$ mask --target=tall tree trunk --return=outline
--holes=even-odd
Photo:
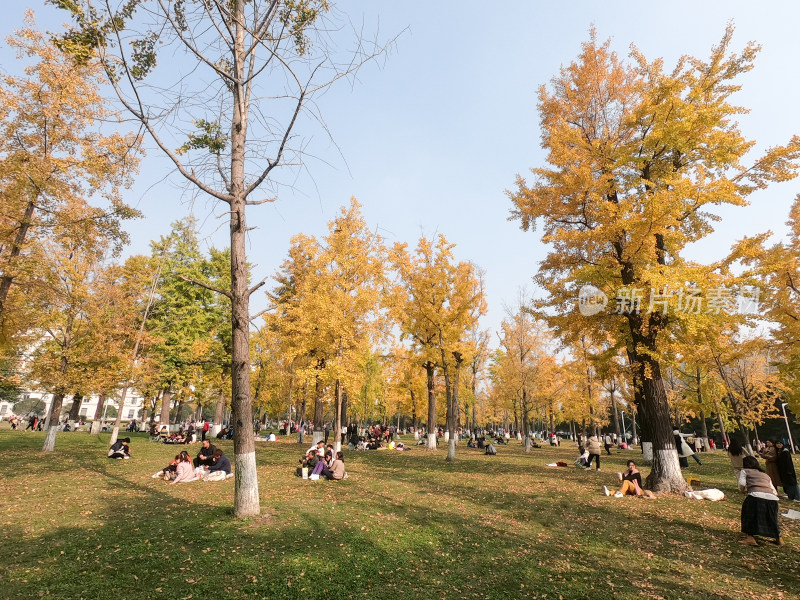
[[[11,246],[9,254],[5,262],[6,266],[3,270],[3,275],[0,279],[0,318],[5,317],[4,308],[7,297],[14,278],[11,266],[12,262],[19,256],[35,211],[35,197],[28,201],[28,202],[14,240]]]
[[[348,393],[344,392],[342,394],[341,423],[341,427],[338,433],[341,445],[346,443],[345,436],[347,434],[342,432],[348,422],[347,414],[348,408],[349,398]]]
[[[337,452],[341,450],[341,435],[342,415],[343,401],[342,396],[341,381],[337,378],[335,381],[335,409],[334,422],[332,426],[334,437],[334,451]]]
[[[323,392],[320,375],[316,375],[315,380],[314,412],[313,423],[312,444],[316,444],[319,440],[324,440],[323,422],[324,414],[324,408],[322,398]]]
[[[73,401],[70,410],[68,418],[71,421],[77,421],[80,415],[80,409],[82,404],[83,394],[80,392],[73,392]]]
[[[719,405],[715,397],[714,402],[715,412],[717,417],[718,423],[723,440],[724,447],[726,448],[729,443],[729,439],[727,434],[722,416],[720,413]]]
[[[101,432],[102,422],[102,418],[107,400],[107,394],[103,391],[99,396],[93,421],[91,426],[90,433],[95,436]]]
[[[710,451],[710,447],[708,441],[708,432],[705,413],[702,409],[700,412],[701,424],[701,435],[703,439],[703,444],[705,451]]]
[[[50,409],[48,413],[47,424],[47,431],[45,441],[41,452],[53,452],[55,449],[56,436],[63,399],[65,395],[63,391],[57,391],[54,395],[50,405]]]
[[[109,447],[114,444],[117,440],[123,416],[128,389],[128,385],[126,383],[122,389],[118,412],[115,421],[110,440]]]
[[[472,408],[472,428],[475,429],[477,428],[476,407],[477,401],[477,397],[473,395],[474,401],[473,399]]]
[[[293,359],[290,365],[289,372],[289,378],[287,394],[287,413],[286,422],[287,424],[285,434],[288,438],[290,434],[292,418],[293,397],[294,385],[294,370],[295,360]]]
[[[520,407],[518,402],[515,401],[513,407],[513,421],[515,430],[519,431],[519,411]],[[506,427],[507,430],[510,427],[506,426]]]
[[[226,397],[225,393],[226,381],[226,374],[225,369],[222,370],[221,385],[218,395],[218,397],[215,408],[214,425],[211,431],[211,437],[215,437],[222,429],[225,418],[226,408]]]
[[[609,391],[612,409],[613,419],[614,426],[616,435],[618,440],[620,439],[620,426],[616,400],[615,389],[612,387]]]
[[[445,440],[449,447],[451,437],[450,426],[452,418],[452,388],[449,369],[449,365],[446,359],[444,350],[441,350],[442,365],[441,368],[445,383]]]
[[[437,435],[436,412],[436,403],[434,391],[434,365],[430,360],[423,364],[426,371],[427,381],[428,409],[427,432],[427,450],[436,450]]]
[[[181,416],[182,414],[182,410],[184,406],[184,399],[179,399],[175,407],[174,411],[174,415],[171,419],[173,422],[180,425],[182,420]]]
[[[298,416],[298,421],[297,425],[298,433],[298,444],[304,444],[305,428],[305,417],[307,409],[307,400],[308,384],[304,382],[303,389],[302,401]]]
[[[419,421],[418,416],[416,410],[416,403],[415,394],[413,389],[409,390],[410,394],[411,403],[412,419],[412,425],[415,431],[418,431],[419,427]]]
[[[529,414],[527,390],[524,386],[523,388],[522,393],[522,417],[523,437],[525,452],[530,452],[532,447],[529,433],[530,429]]]
[[[455,360],[455,365],[453,385],[450,393],[447,425],[449,433],[448,453],[446,459],[449,463],[455,460],[455,453],[457,438],[457,425],[459,409],[459,396],[460,372],[463,361],[462,353],[454,352],[452,354]],[[450,378],[445,370],[445,375],[446,381]]]
[[[145,309],[135,342],[132,355],[131,374],[132,378],[138,355],[140,345],[150,310],[152,306],[158,284],[160,280],[160,276],[163,264],[163,261],[159,261],[148,296],[148,300]],[[118,436],[122,418],[127,393],[129,385],[129,380],[126,380],[123,386],[119,410],[117,416],[110,440],[109,447],[116,443]]]
[[[649,354],[640,353],[636,358],[635,367],[642,390],[641,403],[636,407],[641,417],[641,427],[644,437],[652,442],[653,454],[653,463],[651,472],[647,479],[648,486],[655,491],[672,491],[681,493],[687,489],[687,484],[681,473],[670,420],[670,408],[667,400],[660,368],[660,363]],[[635,344],[645,347],[645,342],[652,342],[643,338],[633,331]],[[635,424],[635,414],[632,410],[633,423]]]
[[[250,327],[248,278],[249,274],[246,251],[246,233],[245,145],[247,134],[247,115],[249,108],[248,84],[244,78],[247,53],[245,42],[245,1],[238,0],[232,4],[233,50],[233,65],[234,80],[231,84],[233,100],[233,116],[231,130],[230,221],[231,257],[232,358],[231,368],[232,390],[231,410],[234,429],[233,439],[235,462],[234,516],[239,517],[253,516],[261,513],[255,455],[250,378]]]
[[[168,427],[170,423],[171,398],[172,398],[171,386],[167,386],[162,390],[161,399],[160,427],[166,426]]]

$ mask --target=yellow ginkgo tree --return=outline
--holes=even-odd
[[[448,460],[453,460],[455,452],[455,436],[458,408],[458,394],[461,371],[469,357],[466,353],[469,347],[468,336],[478,320],[487,310],[480,271],[471,262],[454,262],[452,251],[454,246],[441,234],[434,240],[421,237],[414,252],[409,252],[406,244],[396,243],[390,253],[390,262],[397,275],[397,280],[388,299],[389,310],[400,329],[402,337],[408,339],[422,359],[427,378],[428,411],[427,426],[428,449],[435,449],[437,419],[436,400],[434,391],[435,371],[440,370],[445,383],[447,422],[449,437]]]
[[[795,137],[786,145],[768,149],[763,155],[745,163],[746,156],[755,144],[740,133],[735,117],[745,111],[730,102],[741,75],[751,69],[759,46],[749,43],[740,54],[729,51],[734,30],[730,26],[707,60],[683,56],[672,70],[665,70],[662,60],[649,61],[635,48],[628,63],[610,49],[610,42],[598,43],[594,31],[575,61],[563,67],[550,86],[539,88],[540,121],[547,165],[534,169],[532,182],[519,177],[516,191],[510,193],[514,216],[526,230],[541,225],[543,242],[551,247],[535,279],[544,290],[543,313],[557,331],[598,330],[617,333],[627,349],[635,386],[634,391],[644,439],[653,444],[653,466],[648,483],[655,489],[680,491],[687,487],[678,464],[661,370],[663,338],[674,323],[729,306],[728,290],[707,289],[709,273],[718,268],[689,261],[683,254],[686,246],[710,234],[715,217],[709,210],[720,205],[744,205],[752,191],[795,177],[800,153],[800,138]],[[578,302],[581,294],[595,299],[590,303]],[[610,299],[609,306],[603,309],[603,299]]]

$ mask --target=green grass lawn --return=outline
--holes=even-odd
[[[603,456],[601,473],[543,466],[558,459],[572,464],[577,451],[571,446],[537,449],[526,455],[520,445],[500,446],[496,458],[460,445],[454,465],[444,462],[444,450],[345,452],[348,479],[338,482],[299,480],[293,473],[303,447],[291,439],[257,445],[263,517],[242,521],[232,519],[233,480],[172,486],[149,476],[167,464],[179,448],[147,442],[147,435],[133,435],[131,461],[106,460],[107,434],[59,433],[55,454],[40,453],[44,433],[16,432],[0,429],[0,537],[0,598],[128,599],[367,598],[390,600],[480,598],[800,598],[800,522],[779,517],[787,545],[781,548],[766,542],[756,549],[739,545],[740,496],[725,454],[703,455],[703,467],[693,463],[685,474],[699,476],[704,486],[722,488],[728,498],[718,504],[668,495],[655,500],[605,498],[600,486],[612,484],[627,458],[640,456],[635,450]],[[781,500],[781,512],[800,505]],[[231,441],[219,445],[232,456]]]

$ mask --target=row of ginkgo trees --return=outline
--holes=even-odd
[[[294,236],[288,256],[276,278],[277,285],[269,295],[274,308],[266,317],[265,330],[260,334],[261,348],[280,354],[284,363],[286,403],[291,406],[293,392],[300,389],[304,400],[310,395],[315,442],[323,436],[323,399],[328,395],[334,399],[333,431],[341,431],[346,412],[345,398],[354,400],[351,414],[359,413],[357,400],[369,377],[369,357],[378,354],[383,365],[397,374],[386,383],[402,390],[404,378],[411,381],[415,369],[426,373],[428,447],[435,448],[437,418],[436,379],[440,377],[444,388],[447,427],[450,440],[448,460],[455,455],[455,432],[459,422],[461,382],[483,348],[473,342],[478,320],[486,310],[481,274],[472,263],[454,261],[451,244],[440,234],[434,241],[422,237],[412,253],[404,243],[387,248],[380,237],[369,230],[354,199],[329,225],[328,235],[321,240],[305,235]],[[390,344],[390,338],[399,332],[399,344]],[[409,385],[412,398],[416,390]]]
[[[634,49],[627,63],[593,37],[539,96],[543,145],[548,152],[547,167],[535,169],[532,184],[520,178],[511,198],[523,228],[543,227],[543,241],[553,247],[535,278],[546,294],[537,308],[565,345],[586,337],[596,346],[607,344],[627,358],[633,383],[632,391],[645,438],[653,443],[655,459],[650,481],[656,489],[681,490],[684,485],[675,457],[664,371],[670,360],[683,365],[678,345],[697,348],[733,336],[746,317],[708,310],[715,290],[740,290],[744,284],[760,287],[768,318],[778,325],[770,359],[779,363],[790,401],[797,396],[797,208],[792,213],[793,238],[768,249],[766,236],[743,240],[726,258],[709,265],[687,259],[685,247],[709,234],[715,205],[743,205],[755,190],[795,177],[800,148],[797,137],[751,160],[752,142],[743,138],[734,119],[743,110],[730,102],[740,76],[751,68],[758,48],[751,43],[740,54],[730,53],[731,27],[706,61],[684,56],[671,72]],[[176,123],[186,134],[186,121],[156,112],[143,100],[147,75],[156,68],[158,27],[140,39],[138,28],[125,29],[141,2],[129,2],[122,10],[95,8],[90,2],[57,2],[75,17],[75,27],[60,39],[60,46],[74,56],[73,68],[88,67],[106,76],[121,102],[190,182],[231,209],[230,280],[217,286],[204,277],[186,277],[207,290],[220,292],[231,304],[229,361],[235,426],[236,515],[257,514],[259,503],[252,435],[246,432],[252,412],[249,297],[259,286],[250,287],[244,246],[246,206],[267,201],[251,198],[281,162],[304,101],[329,84],[298,76],[307,58],[313,25],[327,9],[326,3],[288,4],[235,2],[164,5],[149,15],[174,29],[173,41],[213,71],[223,84],[205,89],[219,95],[230,110],[218,124],[195,118],[196,132],[175,152],[160,138],[159,127]],[[460,348],[470,320],[483,311],[476,285],[461,277],[470,269],[442,270],[436,261],[450,252],[449,244],[440,239],[421,243],[414,253],[400,246],[388,254],[394,270],[401,275],[408,264],[437,275],[424,286],[377,287],[388,302],[351,334],[328,334],[333,328],[324,322],[311,329],[296,315],[287,320],[287,332],[320,336],[319,342],[299,342],[297,370],[316,391],[331,380],[341,400],[348,374],[344,360],[383,318],[392,315],[404,337],[421,353],[429,381],[437,368],[445,382],[449,431],[455,421],[461,374],[470,356]],[[99,151],[49,153],[49,142],[39,148],[24,134],[5,138],[1,179],[4,193],[19,210],[4,219],[2,307],[6,341],[25,327],[15,327],[6,306],[34,307],[9,290],[35,279],[23,248],[34,214],[56,215],[40,208],[45,200],[103,194],[112,208],[102,214],[70,212],[51,229],[60,234],[62,226],[108,226],[112,248],[119,218],[131,212],[117,203],[117,193],[130,172],[132,140],[112,136]],[[251,97],[297,99],[284,129],[252,136]],[[296,82],[296,90],[250,95],[265,70],[248,49],[269,45],[276,56],[287,56],[285,82]],[[581,287],[590,285],[610,298],[628,298],[621,308],[585,317],[575,314],[575,300]],[[203,56],[187,30],[221,18],[227,27],[201,29],[222,34],[226,43],[202,46],[223,49],[224,58]],[[344,319],[356,289],[347,280],[348,266],[332,262],[328,270],[344,277],[329,288],[331,298],[342,303],[331,318]],[[51,279],[64,284],[65,306],[78,306],[69,296],[85,276],[68,279],[69,264]],[[49,192],[47,184],[85,167],[84,177]],[[6,97],[3,124],[29,113]],[[69,317],[54,332],[64,340],[74,340],[75,324]],[[30,157],[44,157],[44,177],[30,179]],[[702,311],[685,311],[686,290],[705,302]],[[63,255],[76,256],[84,241],[76,234]],[[658,310],[650,310],[634,294],[657,298]],[[454,303],[438,287],[463,290]],[[79,122],[49,132],[82,131]],[[128,40],[138,50],[127,57]],[[732,268],[737,264],[748,268],[744,275]],[[51,308],[57,303],[47,298],[41,306]],[[249,18],[264,26],[247,27]],[[46,132],[47,122],[32,126]],[[54,386],[68,379],[54,376]],[[66,142],[73,151],[81,142]]]

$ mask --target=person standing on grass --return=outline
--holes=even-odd
[[[741,509],[741,530],[746,536],[740,543],[751,546],[759,545],[754,536],[759,536],[774,539],[777,545],[785,544],[780,536],[778,520],[778,499],[777,492],[769,476],[760,467],[756,457],[747,456],[743,460],[743,468],[739,475],[738,486],[741,491],[747,494]]]
[[[743,467],[743,460],[748,454],[739,439],[735,437],[731,437],[727,452],[728,456],[737,478],[738,479],[739,474]]]
[[[788,495],[789,500],[800,501],[800,488],[798,486],[796,473],[791,454],[789,450],[782,441],[776,441],[775,446],[777,455],[776,464],[784,492]]]
[[[185,438],[184,443],[189,444],[194,441],[194,437],[196,430],[195,425],[193,421],[189,421],[187,429],[185,433]]]
[[[207,435],[210,429],[210,425],[207,419],[203,419],[202,432],[202,437],[201,441],[205,441]]]
[[[587,441],[586,449],[589,453],[589,457],[587,463],[586,470],[591,470],[591,464],[594,459],[596,463],[596,470],[600,472],[600,458],[602,447],[597,437],[593,435],[594,436],[589,437]]]
[[[681,468],[688,468],[688,457],[692,457],[696,461],[698,465],[702,465],[702,464],[699,458],[692,448],[686,443],[685,435],[680,433],[679,429],[675,429],[673,432],[676,448],[679,458]]]
[[[612,446],[612,439],[610,434],[606,434],[604,437],[604,446],[608,456],[612,455],[611,454],[610,449]]]
[[[771,480],[774,487],[778,489],[782,483],[781,478],[777,464],[777,450],[774,440],[767,440],[764,447],[761,450],[759,454],[765,461],[765,469]]]

